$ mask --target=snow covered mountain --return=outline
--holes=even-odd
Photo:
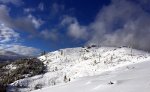
[[[100,74],[102,73],[106,74],[110,72],[105,72],[125,65],[136,63],[138,63],[143,61],[146,59],[150,58],[150,54],[143,51],[136,50],[131,48],[121,47],[115,48],[117,47],[97,47],[93,46],[95,47],[82,47],[74,48],[62,49],[57,51],[51,52],[43,56],[39,57],[40,60],[44,62],[44,63],[47,68],[47,73],[28,78],[23,79],[13,82],[15,83],[10,84],[11,88],[8,88],[10,92],[10,90],[16,92],[17,89],[17,91],[26,92],[33,91],[39,89],[56,85],[63,85],[64,83],[73,82],[73,84],[67,84],[68,86],[65,86],[64,91],[58,90],[54,91],[50,91],[53,92],[69,92],[71,91],[66,91],[68,87],[74,87],[80,89],[80,83],[79,81],[84,84],[83,82],[87,82],[87,87],[88,87],[88,83],[87,81],[89,78],[92,82],[89,81],[89,85],[91,82],[92,83],[96,86],[97,82],[103,83],[106,81],[104,77],[103,76],[101,80],[101,77],[104,74]],[[84,91],[85,86],[81,85],[82,88],[83,86],[83,90],[74,90],[74,92],[100,92],[98,91]],[[39,92],[51,92],[43,89],[42,91],[40,90]],[[18,85],[20,85],[24,88],[17,88]],[[106,76],[105,75],[106,79],[110,77],[111,79],[110,75]],[[80,79],[82,77],[85,77],[82,82]],[[104,88],[108,86],[102,85]],[[59,88],[63,88],[64,87],[58,86]],[[87,76],[94,76],[92,77],[86,77]],[[75,86],[69,86],[70,85],[77,85]],[[111,76],[117,76],[115,74]],[[93,87],[91,83],[91,85],[92,86],[88,88],[90,88]],[[93,83],[94,79],[96,81]],[[100,79],[99,80],[96,78],[100,78]],[[111,81],[114,83],[114,80]],[[50,89],[52,88],[47,88]],[[54,89],[55,90],[55,86]]]
[[[130,65],[118,68],[114,70],[108,71],[96,76],[88,77],[81,78],[74,81],[70,83],[62,85],[51,87],[44,88],[40,90],[32,91],[35,92],[149,92],[150,90],[150,66],[150,59],[146,59],[148,60],[145,60],[141,63]]]
[[[23,56],[13,52],[9,51],[1,50],[0,53],[0,62],[4,62],[5,61],[17,59],[23,57]]]

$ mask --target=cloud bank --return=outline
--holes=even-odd
[[[29,32],[30,33],[35,33],[36,31],[36,29],[38,29],[42,23],[42,21],[35,18],[34,16],[30,15],[26,17],[12,18],[9,13],[10,9],[10,7],[9,9],[6,5],[2,5],[1,3],[0,8],[0,51],[3,50],[3,51],[5,50],[17,53],[18,54],[29,56],[31,56],[36,55],[40,53],[40,50],[39,49],[28,46],[21,45],[20,43],[22,40],[21,36],[20,38],[20,33],[17,31],[16,30]],[[0,2],[5,3],[12,3],[16,4],[21,2],[18,2],[21,0],[0,0]]]
[[[67,26],[67,32],[68,30],[67,35],[69,36],[75,39],[75,40],[82,39],[87,39],[88,38],[87,27],[85,26],[80,25],[76,18],[68,16],[65,16],[62,21],[61,24],[63,26]]]
[[[95,21],[94,21],[87,26],[84,26],[80,25],[76,19],[71,19],[69,18],[62,21],[65,23],[69,23],[68,28],[68,32],[72,37],[80,39],[85,36],[88,35],[86,39],[87,39],[87,43],[85,44],[96,44],[106,46],[129,46],[134,48],[139,49],[150,51],[150,1],[148,0],[112,0],[110,5],[106,6],[105,6],[100,10],[95,19]]]
[[[10,28],[5,26],[6,25],[0,25],[0,43],[8,43],[6,42],[16,41],[14,42],[18,41],[18,40],[20,37],[19,33],[15,32],[14,30]]]
[[[148,4],[148,3],[144,3],[149,1],[149,6],[150,4],[149,0],[139,0],[135,1],[129,0],[112,0],[112,4],[103,8],[98,14],[95,20],[91,25],[91,28],[93,36],[92,36],[90,41],[89,39],[89,43],[111,46],[129,46],[135,48],[141,49],[148,50],[150,51],[150,13],[147,12],[147,7],[145,7],[146,5],[143,6],[143,4]]]
[[[24,46],[20,44],[17,43],[20,42],[21,36],[20,38],[20,34],[16,32],[12,29],[4,25],[0,25],[0,55],[2,50],[2,52],[5,51],[9,51],[14,52],[21,55],[30,56],[38,55],[40,53],[40,49],[35,48],[27,46]]]
[[[0,2],[4,4],[11,3],[15,5],[21,5],[23,3],[22,0],[0,0]]]
[[[0,54],[2,50],[3,51],[10,51],[21,55],[28,56],[35,56],[40,54],[41,53],[38,53],[42,51],[39,49],[27,46],[25,46],[18,44],[0,44]]]
[[[21,30],[34,33],[35,31],[36,33],[36,29],[40,27],[39,26],[43,23],[42,22],[40,19],[36,19],[34,16],[30,15],[26,17],[27,16],[22,17],[14,18],[11,17],[9,13],[10,9],[11,8],[9,8],[5,5],[0,5],[0,24],[5,24],[7,26],[16,30]]]

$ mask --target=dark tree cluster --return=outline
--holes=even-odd
[[[5,92],[4,88],[5,89],[7,85],[17,80],[22,79],[26,77],[30,77],[44,73],[45,73],[46,68],[43,63],[44,62],[42,62],[39,60],[35,58],[32,58],[28,59],[20,59],[10,63],[0,63],[0,84],[1,82],[0,87],[0,92]],[[15,69],[11,69],[5,68],[9,65],[17,66],[16,67]],[[2,91],[3,89],[4,91]]]

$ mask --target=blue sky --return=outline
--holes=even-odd
[[[148,24],[150,24],[150,0],[121,0],[123,1],[117,0],[0,0],[0,30],[1,28],[0,37],[0,49],[5,50],[9,50],[20,54],[27,55],[35,55],[43,51],[48,51],[46,52],[52,51],[63,48],[74,47],[82,46],[88,44],[96,44],[112,46],[123,46],[121,45],[131,46],[137,48],[149,50],[150,44],[148,41],[150,38],[150,29]]]

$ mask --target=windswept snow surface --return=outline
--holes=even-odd
[[[89,48],[85,47],[86,48],[77,47],[79,48],[73,48],[63,49],[53,52],[51,52],[43,56],[39,57],[40,61],[41,59],[47,67],[47,73],[29,78],[24,78],[26,79],[19,80],[11,84],[11,86],[14,86],[21,85],[25,88],[22,88],[16,89],[22,92],[27,92],[31,91],[36,90],[37,86],[41,88],[49,87],[52,86],[56,85],[59,87],[54,87],[51,92],[68,92],[72,91],[77,92],[99,92],[104,89],[104,90],[109,87],[111,88],[114,85],[108,85],[108,82],[111,81],[115,82],[114,86],[117,92],[123,92],[117,90],[118,84],[121,86],[122,84],[120,83],[124,82],[124,86],[126,82],[127,82],[126,86],[128,86],[130,92],[135,89],[130,86],[134,83],[133,76],[136,79],[134,80],[139,79],[138,83],[140,83],[144,81],[140,82],[140,74],[136,75],[133,74],[128,76],[126,72],[124,76],[122,73],[127,70],[125,70],[118,72],[113,71],[111,75],[111,73],[107,72],[99,76],[96,75],[98,75],[106,71],[115,69],[115,68],[130,64],[141,62],[146,59],[150,57],[148,53],[141,51],[123,47],[118,48],[108,47],[93,47]],[[44,90],[40,92],[42,92],[47,91],[45,92],[50,92],[50,90]],[[64,86],[60,86],[58,85],[63,85],[65,83],[69,83]],[[129,71],[132,70],[132,68],[133,67],[129,67]],[[139,87],[139,85],[137,84],[133,87]],[[15,92],[14,88],[12,88],[8,90],[14,90],[14,92]],[[131,85],[127,85],[129,82],[132,82],[131,83]],[[134,69],[131,72],[133,72],[138,69]],[[94,76],[96,77],[88,77],[85,76]],[[87,77],[83,79],[80,77]],[[141,75],[143,75],[142,71],[141,73],[140,71]],[[119,80],[114,78],[120,78]],[[72,82],[73,82],[73,84],[69,84]],[[133,81],[129,81],[131,79]],[[114,77],[117,76],[119,77]],[[52,88],[47,88],[50,89]],[[63,91],[60,90],[62,89]]]
[[[141,63],[131,65],[118,68],[112,71],[108,71],[101,74],[97,76],[89,77],[87,77],[81,78],[77,80],[70,83],[58,86],[41,89],[33,92],[150,92],[150,59],[146,61]]]

